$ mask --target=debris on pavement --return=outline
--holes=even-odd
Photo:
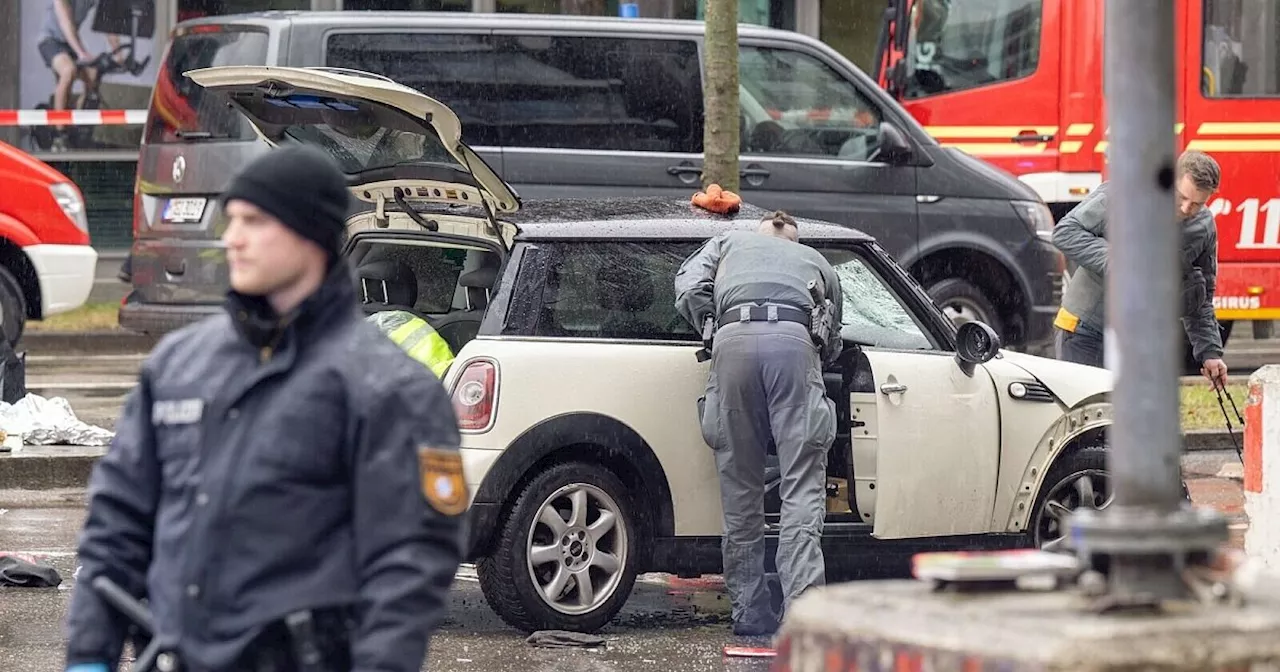
[[[30,393],[13,404],[0,402],[0,428],[8,437],[19,436],[24,445],[108,446],[114,434],[111,431],[82,422],[76,416],[67,400],[61,397],[47,399]]]
[[[594,647],[606,645],[606,639],[599,636],[576,632],[559,630],[543,630],[532,634],[525,640],[529,645],[547,648],[561,648]]]
[[[39,588],[56,587],[63,583],[59,573],[52,567],[38,563],[31,559],[16,555],[0,554],[0,586],[11,587],[34,587]]]
[[[762,647],[734,646],[727,645],[723,647],[723,654],[728,657],[776,657],[776,650],[772,648]]]

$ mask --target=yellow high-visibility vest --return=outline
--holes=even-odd
[[[367,320],[374,324],[412,358],[424,365],[439,378],[443,376],[455,357],[446,341],[423,319],[406,311],[382,311],[369,316]]]

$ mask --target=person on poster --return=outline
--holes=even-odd
[[[96,67],[79,65],[92,59],[96,56],[89,52],[81,38],[80,30],[91,11],[98,6],[100,0],[49,0],[42,22],[37,47],[42,60],[57,76],[51,110],[69,110],[69,100],[75,80],[79,78],[84,83],[85,91],[93,90],[97,85],[99,73]],[[65,146],[66,126],[56,125],[54,129],[56,136],[54,142],[55,147]],[[120,35],[109,34],[105,36],[113,52],[120,47]],[[117,54],[116,58],[119,62],[122,58]]]

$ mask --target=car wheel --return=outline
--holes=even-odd
[[[641,544],[625,486],[612,473],[596,465],[574,462],[558,465],[535,477],[518,496],[501,528],[495,554],[477,562],[477,572],[484,599],[507,624],[526,632],[548,629],[594,632],[612,620],[630,595],[636,576],[636,555]]]
[[[1081,508],[1104,510],[1112,501],[1111,483],[1106,464],[1106,448],[1102,446],[1089,446],[1064,456],[1051,468],[1042,485],[1028,530],[1031,535],[1034,546],[1047,551],[1063,551],[1067,540],[1067,521],[1071,513]]]
[[[950,278],[935,283],[929,288],[928,293],[945,315],[958,327],[965,322],[978,321],[985,323],[1004,339],[1003,325],[998,312],[994,305],[980,289],[968,281],[957,278]]]
[[[4,337],[11,346],[15,346],[24,332],[27,313],[27,306],[20,286],[11,273],[4,268],[0,268],[0,328]]]

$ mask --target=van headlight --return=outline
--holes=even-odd
[[[1037,236],[1044,240],[1051,240],[1054,223],[1052,214],[1046,203],[1035,201],[1013,201],[1012,204],[1018,215],[1028,227],[1033,235]]]
[[[87,215],[83,199],[78,189],[73,184],[64,182],[50,185],[49,189],[55,200],[66,216],[83,232],[88,233]]]

